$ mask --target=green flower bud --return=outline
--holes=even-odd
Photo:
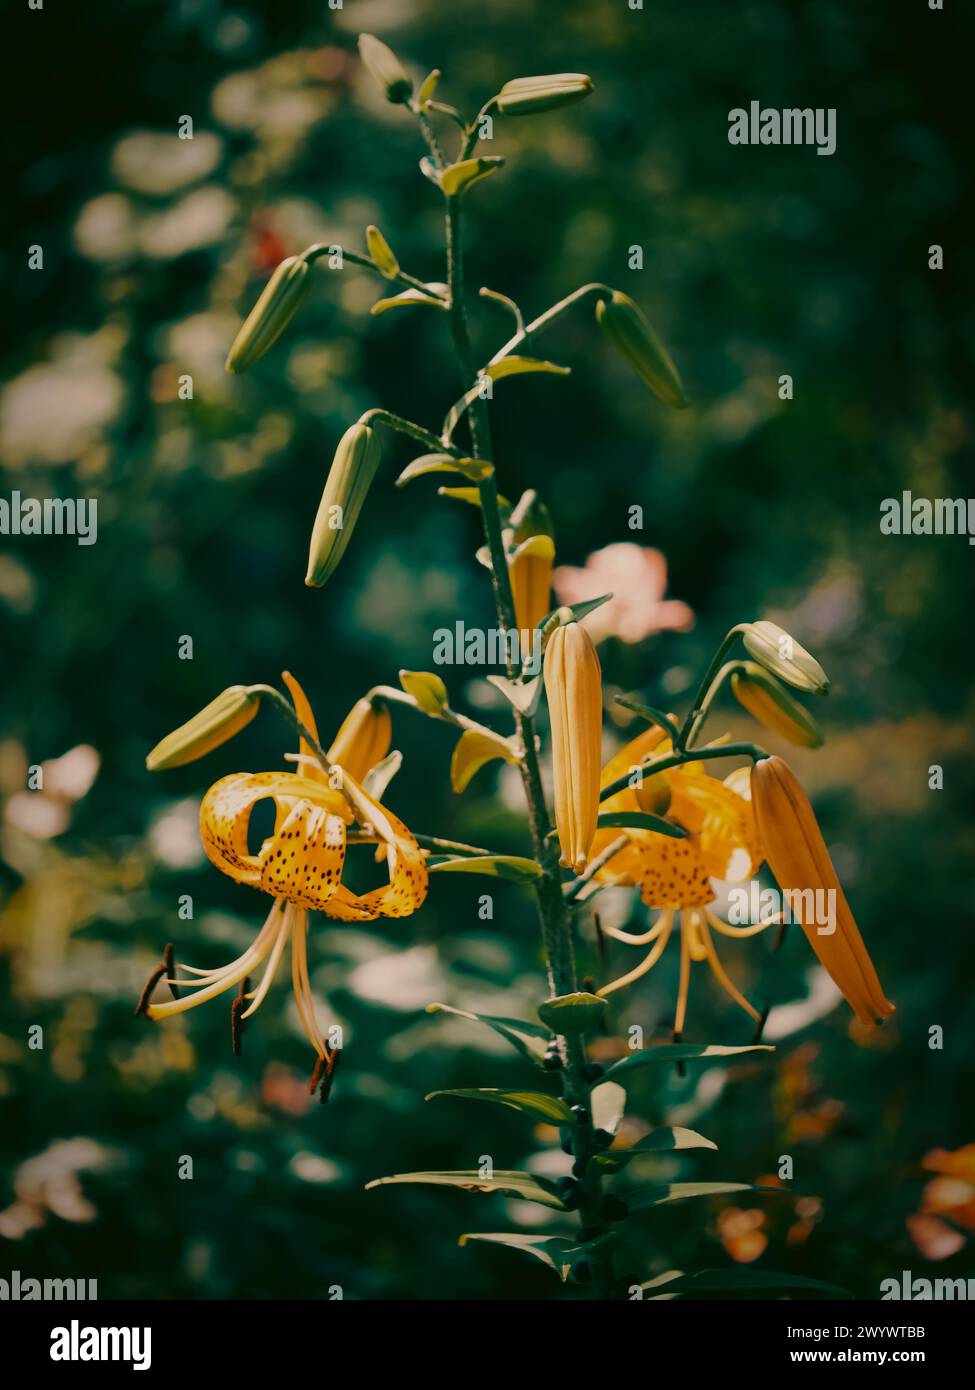
[[[823,669],[813,656],[778,625],[768,620],[760,620],[746,625],[742,634],[743,643],[751,656],[774,675],[799,690],[824,695],[829,692],[829,681]]]
[[[506,83],[496,98],[497,110],[506,115],[535,114],[573,103],[589,95],[595,88],[589,75],[574,73],[561,73],[515,79]]]
[[[309,287],[309,262],[300,257],[290,257],[281,262],[274,271],[250,313],[239,330],[228,354],[225,365],[228,372],[239,373],[245,371],[265,354],[293,317],[306,295]]]
[[[370,34],[361,34],[358,41],[359,52],[363,62],[373,78],[383,90],[387,100],[395,104],[407,103],[412,93],[413,82],[396,56],[388,46]]]
[[[366,230],[367,249],[376,266],[387,279],[395,279],[399,272],[399,264],[392,250],[380,231],[375,225],[369,225]]]
[[[250,692],[248,687],[237,685],[226,689],[191,719],[160,741],[146,758],[146,768],[151,771],[166,770],[197,760],[231,738],[250,723],[256,714],[260,703],[260,696]]]
[[[614,291],[609,299],[599,300],[596,309],[597,321],[608,339],[620,354],[625,357],[650,388],[666,403],[676,408],[686,408],[688,404],[677,369],[665,347],[635,302],[623,292]]]
[[[336,449],[326,482],[312,532],[305,584],[310,587],[322,587],[337,567],[348,543],[381,458],[380,446],[373,431],[361,423],[357,423],[345,432]]]

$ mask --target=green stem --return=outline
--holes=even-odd
[[[633,770],[639,769],[645,775],[653,775],[687,763],[736,756],[748,756],[754,761],[769,757],[768,753],[759,746],[751,743],[742,742],[724,744],[692,751],[679,751],[661,758],[645,760],[600,791],[600,802],[629,787]]]
[[[612,289],[601,283],[593,282],[579,288],[552,306],[537,318],[523,327],[497,351],[490,360],[488,366],[502,359],[532,336],[557,318],[568,309],[590,294],[612,294]]]
[[[505,737],[489,727],[453,710],[449,705],[444,706],[438,713],[433,713],[422,708],[411,694],[391,686],[379,685],[370,690],[366,698],[378,697],[389,702],[403,704],[426,716],[452,725],[461,729],[479,733],[493,739],[509,742]]]
[[[726,654],[744,628],[744,624],[738,624],[728,632],[716,651],[699,687],[692,707],[682,727],[678,742],[680,748],[686,747],[690,733],[695,724],[699,722],[699,717],[709,690]]]
[[[343,261],[348,261],[374,271],[390,282],[399,282],[412,288],[419,289],[430,298],[443,299],[442,295],[422,281],[399,269],[395,276],[386,276],[368,255],[337,248],[341,253]],[[336,248],[325,243],[316,243],[303,252],[303,257],[311,263],[318,259],[331,254]]]
[[[534,720],[516,709],[513,714],[524,754],[519,763],[528,810],[533,853],[543,872],[536,882],[536,895],[551,994],[557,996],[575,992],[577,985],[572,929],[562,890],[557,851],[549,836],[550,826],[536,748]],[[465,390],[474,384],[476,376],[465,302],[459,197],[446,197],[446,244],[451,328]],[[496,478],[493,471],[478,483],[485,537],[491,559],[493,586],[499,623],[504,631],[517,626],[503,533]],[[573,1130],[574,1152],[579,1164],[585,1164],[598,1147],[594,1135],[584,1044],[579,1036],[557,1040],[562,1060],[563,1095],[569,1104],[580,1107],[580,1120]],[[490,421],[486,402],[479,397],[473,404],[468,419],[473,457],[491,457]],[[586,1171],[580,1177],[580,1216],[584,1226],[601,1229],[599,1177]],[[513,678],[517,673],[510,660],[507,674]]]
[[[724,664],[714,677],[706,693],[696,714],[688,721],[686,736],[683,740],[683,745],[687,750],[692,747],[706,720],[719,694],[735,672],[744,668],[744,662],[732,661]]]
[[[442,439],[423,427],[381,408],[373,408],[363,413],[358,423],[367,424],[380,424],[406,435],[427,446],[432,452],[449,453],[456,457],[463,457],[463,451],[451,445],[445,445]]]

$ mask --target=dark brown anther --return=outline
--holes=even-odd
[[[676,1070],[678,1077],[682,1078],[686,1077],[686,1066],[683,1060],[678,1060],[675,1064]],[[672,1040],[674,1044],[679,1044],[682,1039],[682,1032],[675,1029],[672,1035]]]
[[[135,1017],[145,1015],[149,1005],[153,991],[158,983],[167,973],[167,966],[164,962],[154,970],[146,982],[134,1011]]]
[[[249,988],[249,977],[245,977],[242,981],[237,995],[231,1006],[231,1038],[233,1054],[239,1057],[241,1053],[243,1026],[243,1020],[241,1016],[247,1006],[247,995]]]
[[[607,957],[606,939],[602,929],[600,914],[596,911],[593,916],[595,931],[595,939],[598,954],[601,962],[605,964]]]
[[[167,943],[164,949],[163,958],[170,992],[173,999],[177,1000],[181,997],[179,988],[174,982],[176,970],[174,947],[172,943]]]
[[[325,1057],[318,1057],[309,1084],[309,1093],[313,1095],[319,1089],[319,1099],[321,1104],[327,1103],[332,1087],[335,1071],[338,1065],[341,1053],[339,1049],[333,1049],[326,1044],[326,1052]]]
[[[779,951],[782,947],[784,943],[789,922],[784,921],[780,923],[772,948],[773,953]]]
[[[766,1005],[762,1012],[760,1017],[756,1024],[752,1043],[756,1044],[761,1041],[764,1028],[768,1018],[770,1010],[770,1006]]]

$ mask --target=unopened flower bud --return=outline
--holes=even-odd
[[[815,722],[805,709],[773,675],[756,663],[742,663],[741,668],[733,673],[731,679],[732,691],[739,704],[764,726],[796,745],[811,748],[820,747],[824,740]]]
[[[544,654],[544,680],[551,726],[555,816],[561,852],[561,862],[578,873],[585,867],[596,831],[599,806],[602,712],[601,667],[590,635],[578,623],[572,622],[553,631]]]
[[[322,587],[341,561],[379,463],[382,452],[375,434],[368,426],[358,422],[345,432],[337,447],[328,475],[312,532],[305,584],[311,587]]]
[[[364,64],[383,92],[388,101],[395,104],[407,103],[412,93],[413,82],[396,56],[388,46],[370,34],[361,34],[358,41],[359,52]]]
[[[290,257],[281,262],[274,271],[250,313],[237,333],[226,360],[226,369],[233,373],[241,373],[251,366],[265,354],[293,317],[306,295],[309,287],[309,262],[301,257]]]
[[[338,765],[358,782],[363,782],[366,776],[389,752],[392,736],[392,724],[389,709],[384,701],[363,698],[358,700],[341,725],[327,753],[328,762]]]
[[[497,110],[506,115],[520,115],[535,114],[573,103],[584,98],[594,90],[593,80],[585,74],[571,73],[560,73],[515,79],[506,83],[496,98]]]
[[[746,626],[741,638],[750,655],[769,671],[797,689],[822,695],[829,692],[829,681],[823,669],[813,656],[778,625],[768,620],[759,620]]]
[[[840,883],[807,795],[787,764],[775,756],[756,761],[751,772],[751,793],[758,831],[769,867],[817,957],[862,1022],[874,1022],[895,1013],[895,1006],[887,1000]],[[822,900],[830,904],[829,922],[821,921],[818,905]]]
[[[260,697],[241,684],[226,689],[191,719],[160,741],[145,759],[149,771],[167,770],[197,760],[231,738],[250,723],[256,714],[260,703]]]
[[[666,348],[635,302],[623,292],[614,291],[610,297],[599,301],[596,308],[597,321],[614,348],[625,358],[660,399],[675,408],[685,408],[688,404],[677,369]]]

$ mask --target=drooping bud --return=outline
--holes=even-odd
[[[363,698],[358,700],[341,725],[326,755],[330,763],[337,764],[358,782],[363,782],[367,775],[389,752],[392,736],[392,722],[388,707],[383,700]]]
[[[895,1012],[895,1007],[886,998],[840,883],[805,791],[783,759],[774,756],[755,762],[751,775],[751,792],[757,827],[767,861],[781,889],[794,919],[798,920],[817,957],[862,1022],[874,1022]]]
[[[602,710],[601,667],[590,635],[576,622],[555,629],[548,641],[544,661],[544,680],[551,725],[555,817],[563,864],[578,873],[585,867],[596,831],[599,806]]]
[[[151,771],[170,769],[195,761],[230,739],[250,723],[256,714],[260,703],[260,697],[241,684],[226,689],[192,718],[167,736],[156,745],[146,758],[146,768]]]
[[[381,450],[375,434],[368,426],[358,422],[345,432],[337,447],[328,475],[312,532],[305,584],[311,587],[322,587],[339,564],[348,543],[381,458]]]
[[[760,620],[746,625],[741,638],[751,656],[774,675],[795,688],[824,696],[829,690],[829,681],[823,669],[811,654],[777,624],[767,620]]]
[[[358,45],[361,58],[371,75],[383,91],[387,101],[396,104],[406,103],[412,94],[413,82],[396,56],[386,44],[369,34],[359,35]]]
[[[573,103],[589,95],[594,89],[593,81],[588,75],[576,73],[560,73],[515,79],[504,84],[495,101],[498,110],[505,115],[520,115],[535,114]]]
[[[547,509],[533,489],[523,495],[512,514],[510,523],[516,548],[508,563],[510,582],[514,601],[517,627],[521,630],[534,630],[550,610],[552,572],[555,554],[552,521]]]
[[[377,226],[369,225],[366,230],[367,248],[374,263],[386,279],[395,279],[399,272],[399,264],[392,250]]]
[[[226,371],[240,373],[246,370],[262,357],[276,340],[299,308],[309,289],[309,262],[301,257],[288,257],[277,266],[253,308],[237,333],[226,360]]]
[[[597,321],[614,348],[625,358],[660,399],[675,408],[686,408],[688,404],[677,369],[666,348],[636,303],[624,293],[615,290],[608,299],[601,299],[596,306]]]
[[[824,741],[818,726],[802,705],[766,670],[756,663],[742,663],[740,668],[733,673],[731,679],[732,692],[740,705],[764,726],[796,745],[811,748],[820,747]]]

